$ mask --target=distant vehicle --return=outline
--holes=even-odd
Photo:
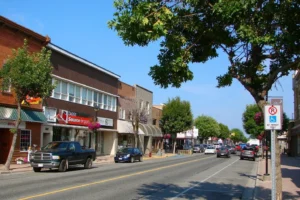
[[[244,147],[242,151],[241,150],[240,159],[242,160],[246,158],[249,159],[253,159],[251,160],[255,161],[255,153],[256,155],[255,150],[255,148],[251,147]]]
[[[72,165],[83,164],[84,168],[88,169],[92,167],[92,162],[96,159],[96,154],[94,149],[82,149],[79,142],[69,141],[57,141],[55,142],[51,142],[46,145],[42,150],[31,154],[30,163],[33,168],[33,172],[40,172],[42,168],[47,168],[49,169],[58,168],[58,171],[65,172],[68,168],[68,166]]]
[[[204,154],[215,154],[216,152],[216,151],[215,147],[211,146],[208,146],[205,150]]]
[[[241,148],[242,149],[248,145],[245,143],[240,143],[239,145]]]
[[[241,146],[240,145],[236,145],[235,147],[236,151],[241,151]]]
[[[225,157],[229,158],[231,153],[230,152],[228,148],[224,146],[220,147],[217,151],[217,157],[225,156]]]
[[[236,154],[236,150],[235,146],[232,146],[228,145],[225,147],[227,147],[231,154]]]
[[[120,150],[119,150],[114,158],[115,163],[122,162],[130,162],[132,163],[136,161],[137,160],[141,162],[143,161],[143,153],[137,148],[124,148]]]
[[[205,150],[204,146],[201,144],[195,144],[193,148],[193,152],[198,153],[203,153]]]

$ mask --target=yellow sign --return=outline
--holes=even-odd
[[[26,103],[32,105],[36,105],[41,103],[42,99],[40,97],[36,97],[35,99],[35,97],[31,97],[27,95],[26,98],[26,100],[22,102],[22,104],[26,104],[25,101],[28,102]]]

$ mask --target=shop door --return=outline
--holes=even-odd
[[[4,164],[6,161],[10,148],[12,140],[12,134],[10,133],[8,129],[0,129],[0,164]]]

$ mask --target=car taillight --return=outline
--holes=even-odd
[[[252,155],[256,154],[254,152],[254,151],[251,151]]]

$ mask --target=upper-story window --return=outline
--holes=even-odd
[[[146,102],[146,112],[149,116],[150,112],[150,106],[149,102]]]
[[[108,110],[116,112],[117,106],[117,104],[116,97],[106,94],[100,92],[83,86],[79,84],[74,83],[70,83],[62,80],[53,79],[53,83],[55,83],[57,87],[53,90],[52,95],[53,99],[54,98],[76,103],[95,107],[96,106],[102,109]]]
[[[140,99],[139,106],[140,109],[143,109],[144,105],[142,104],[144,103],[143,100]]]
[[[125,119],[126,117],[125,113],[125,109],[119,108],[119,119]]]

